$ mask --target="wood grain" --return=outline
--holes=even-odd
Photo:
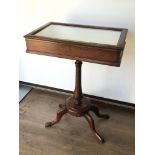
[[[111,117],[108,121],[101,119],[97,117],[92,113],[91,114],[95,121],[96,126],[100,133],[105,137],[106,143],[102,144],[96,143],[94,136],[90,130],[88,125],[83,117],[77,118],[78,117],[73,117],[68,114],[63,117],[59,124],[56,125],[51,128],[47,129],[44,128],[44,123],[49,120],[50,117],[55,118],[56,113],[58,105],[64,103],[65,99],[69,97],[68,95],[61,94],[54,92],[50,92],[45,90],[33,89],[29,94],[20,104],[20,155],[87,155],[85,154],[94,155],[134,155],[134,112],[123,108],[118,108],[101,103],[97,105],[101,105],[100,110],[104,112],[109,113]]]
[[[30,53],[40,54],[42,55],[53,56],[57,57],[70,59],[83,61],[87,61],[89,62],[102,64],[116,66],[120,66],[122,56],[125,45],[125,41],[127,33],[128,30],[123,28],[115,28],[105,27],[86,25],[81,25],[65,23],[58,23],[50,22],[39,28],[24,36],[26,40],[27,49],[26,51]],[[67,40],[57,39],[50,37],[37,36],[36,33],[42,30],[51,24],[58,25],[64,25],[70,27],[76,27],[87,28],[104,30],[121,31],[121,34],[118,41],[117,45],[102,44],[94,43],[88,43],[80,41],[71,41]]]
[[[119,66],[120,62],[119,59],[121,50],[117,49],[112,49],[104,48],[89,46],[80,45],[76,44],[72,44],[60,42],[52,42],[54,41],[35,39],[27,38],[26,40],[27,48],[27,52],[29,53],[33,53],[42,55],[53,56],[57,57],[70,59],[74,60],[78,60],[96,63],[111,65]]]

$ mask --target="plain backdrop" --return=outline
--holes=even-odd
[[[20,37],[18,41],[19,45],[20,61],[19,80],[32,83],[48,86],[73,91],[74,89],[75,68],[73,60],[62,59],[53,57],[43,56],[32,54],[26,54],[26,48],[25,41],[23,35],[28,33],[40,26],[50,21],[58,22],[62,22],[93,25],[115,27],[128,28],[128,33],[124,53],[121,65],[121,67],[114,67],[90,63],[84,62],[82,69],[82,81],[83,93],[108,98],[134,103],[134,61],[134,33],[135,35],[134,26],[134,0],[22,0],[19,2],[20,12],[20,18],[19,22],[21,27],[19,33]]]
[[[32,30],[44,23],[48,19],[42,19],[38,16],[36,16],[28,11],[25,14],[25,9],[33,8],[32,4],[27,7],[25,3],[31,2],[27,0],[17,0],[9,1],[11,0],[6,0],[1,2],[0,9],[0,17],[1,21],[0,30],[1,37],[0,38],[1,43],[0,50],[1,55],[0,60],[0,93],[1,91],[0,100],[0,120],[1,124],[0,133],[1,154],[7,154],[5,155],[15,154],[19,154],[19,110],[18,112],[19,105],[18,90],[19,85],[18,81],[19,69],[19,53],[21,55],[25,54],[25,43],[22,36]],[[136,137],[136,155],[155,155],[155,148],[154,150],[155,143],[154,138],[155,140],[155,111],[154,96],[155,78],[154,69],[155,63],[154,44],[155,28],[154,16],[155,12],[154,5],[154,1],[146,1],[136,0],[136,122],[136,131],[135,129]],[[126,64],[124,58],[128,62],[126,68],[131,70],[133,72],[128,73],[129,79],[133,79],[129,82],[130,87],[133,83],[134,75],[134,67],[132,66],[134,62],[134,55],[132,50],[130,56],[126,56],[125,52],[122,63]],[[133,18],[134,10],[134,2],[130,0],[124,0],[121,4],[126,6],[121,16],[123,16],[127,10],[132,10],[128,15]],[[114,16],[110,22],[114,21],[118,12],[111,12]],[[118,4],[119,0],[117,0],[117,4],[114,0],[110,2],[115,4],[114,8]],[[103,70],[109,70],[109,66],[103,66]],[[134,23],[134,20],[127,20],[127,26],[129,22],[130,23]],[[80,3],[79,2],[83,3],[87,0],[79,1],[72,1]],[[104,23],[105,19],[98,21],[98,25],[100,21]],[[57,11],[63,16],[64,15],[60,13],[62,8]],[[60,9],[60,7],[57,1],[55,1],[57,5]],[[36,23],[36,19],[40,19],[40,21]],[[119,25],[123,24],[123,21],[120,21]],[[134,88],[127,92],[133,92]],[[53,20],[55,19],[56,15],[53,15]],[[37,1],[32,1],[35,2],[35,6],[37,5]],[[85,7],[89,8],[90,3]],[[100,13],[105,11],[100,9]],[[31,19],[31,23],[28,23],[29,19]],[[86,18],[83,22],[87,22]],[[111,25],[107,22],[107,26]],[[92,19],[90,14],[89,19]],[[43,3],[48,2],[44,0]],[[104,1],[105,0],[101,0],[100,3]],[[53,7],[50,5],[49,9]],[[97,0],[94,2],[100,2]],[[92,14],[96,14],[93,11]],[[110,16],[106,17],[110,19]],[[109,72],[105,74],[110,74]],[[74,3],[70,1],[72,4]],[[122,68],[122,64],[120,68]],[[21,66],[20,71],[21,73]]]

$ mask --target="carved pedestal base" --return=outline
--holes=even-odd
[[[55,120],[51,122],[47,122],[45,125],[45,127],[50,127],[59,122],[63,116],[64,114],[68,113],[73,116],[80,117],[82,117],[83,116],[87,121],[90,127],[94,134],[102,144],[104,141],[104,140],[97,132],[95,128],[94,120],[93,119],[89,113],[89,111],[93,111],[96,115],[96,116],[101,117],[107,119],[110,117],[106,114],[101,114],[100,115],[99,110],[96,106],[92,105],[89,99],[85,97],[83,97],[81,85],[81,70],[82,62],[78,60],[77,59],[75,63],[76,67],[76,71],[75,86],[74,95],[71,97],[67,99],[65,104],[61,104],[59,105],[59,109],[57,113],[56,119]]]
[[[99,110],[96,106],[92,105],[89,99],[85,97],[82,98],[81,101],[80,105],[75,103],[78,101],[73,96],[68,99],[67,99],[65,104],[61,104],[59,105],[59,109],[57,113],[56,119],[55,120],[51,122],[47,122],[45,125],[45,127],[52,127],[52,126],[60,121],[64,114],[68,113],[72,115],[72,116],[81,117],[83,116],[87,121],[90,127],[94,134],[101,143],[105,142],[104,141],[104,140],[99,134],[96,130],[95,127],[94,121],[92,117],[89,113],[89,111],[90,111],[94,112],[96,116],[106,119],[110,118],[109,117],[109,115],[105,114],[101,114],[100,115]]]

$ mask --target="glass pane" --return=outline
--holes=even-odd
[[[49,26],[35,34],[36,36],[40,36],[52,38],[56,39],[67,40],[80,42],[93,43],[104,44],[113,45],[117,45],[121,32],[121,31],[108,30],[100,29],[85,28],[79,27],[68,26],[60,25],[51,25]]]

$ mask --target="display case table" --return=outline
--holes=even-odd
[[[75,60],[76,67],[76,71],[75,86],[74,95],[66,100],[64,104],[59,105],[59,109],[55,120],[45,124],[45,127],[50,127],[59,122],[64,114],[68,113],[72,115],[72,116],[81,117],[83,116],[88,122],[91,129],[100,142],[104,142],[104,140],[95,129],[94,121],[92,117],[89,113],[89,111],[93,111],[96,115],[96,116],[108,119],[110,115],[104,114],[99,114],[99,108],[93,105],[89,99],[82,94],[81,79],[81,71],[82,61],[84,61],[106,65],[116,66],[120,66],[122,56],[125,45],[125,41],[127,33],[127,29],[121,28],[99,27],[100,26],[81,25],[64,23],[60,23],[50,22],[24,36],[26,40],[27,50],[28,53],[32,53],[57,57],[70,59]]]

